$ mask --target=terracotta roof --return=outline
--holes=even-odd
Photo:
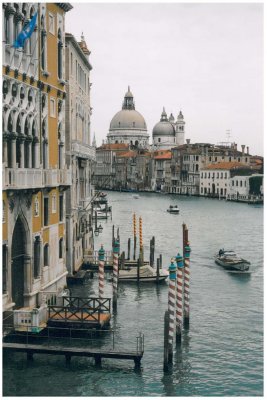
[[[131,150],[127,152],[123,152],[118,155],[118,157],[124,157],[128,158],[133,157],[137,155],[137,152]]]
[[[155,158],[153,159],[158,160],[171,159],[172,158],[171,153],[168,149],[167,151],[161,153],[163,153],[164,154],[160,154],[153,157]]]
[[[113,144],[104,144],[99,147],[99,149],[114,150],[127,150],[129,149],[129,145],[122,143],[115,143]]]
[[[237,162],[221,162],[214,164],[210,164],[203,168],[201,169],[203,170],[207,169],[208,170],[217,169],[224,170],[228,170],[240,168],[244,168],[250,169],[250,167],[248,165]]]

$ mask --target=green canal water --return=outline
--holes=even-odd
[[[95,368],[93,360],[84,358],[73,358],[69,367],[62,356],[35,355],[33,362],[27,362],[25,354],[10,354],[3,359],[3,396],[115,396],[251,396],[263,396],[263,207],[209,199],[155,194],[141,194],[138,200],[129,193],[108,192],[108,198],[113,210],[112,220],[100,221],[105,230],[95,240],[96,250],[103,244],[106,250],[111,250],[112,225],[120,229],[121,249],[127,251],[127,241],[132,235],[132,212],[143,218],[143,239],[146,258],[149,258],[149,242],[153,234],[156,240],[156,257],[162,254],[164,267],[168,267],[171,257],[181,250],[183,221],[188,225],[191,249],[190,314],[190,329],[183,332],[181,348],[174,350],[172,373],[163,373],[163,332],[164,313],[167,308],[168,285],[142,284],[121,284],[119,288],[118,311],[111,321],[111,326],[116,330],[115,345],[130,349],[140,331],[145,335],[145,350],[140,371],[135,373],[133,361],[103,360],[101,368]],[[214,263],[214,254],[222,247],[235,250],[238,254],[251,261],[251,276],[243,276],[230,274]],[[73,288],[73,294],[86,296],[98,293],[97,276],[82,288]],[[166,211],[170,204],[179,204],[180,215],[170,215]],[[110,282],[105,280],[105,296],[111,296]],[[112,342],[112,335],[106,332],[104,343]]]

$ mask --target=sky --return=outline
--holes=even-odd
[[[72,33],[79,42],[82,33],[91,52],[89,60],[93,67],[90,79],[92,83],[91,100],[93,111],[91,118],[91,136],[95,134],[98,147],[106,139],[111,119],[122,107],[123,99],[129,85],[134,97],[136,110],[142,114],[146,121],[151,144],[153,127],[160,119],[163,107],[176,118],[181,109],[185,122],[185,138],[190,139],[192,143],[200,142],[217,143],[229,141],[236,142],[240,151],[242,144],[249,146],[251,154],[263,155],[263,5],[259,3],[128,3],[83,3],[71,2],[73,9],[66,14],[66,32]]]

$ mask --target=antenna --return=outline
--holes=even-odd
[[[228,129],[227,128],[226,133],[227,142],[230,142],[231,131],[232,130]]]

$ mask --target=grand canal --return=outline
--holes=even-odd
[[[191,248],[190,330],[183,332],[181,348],[174,351],[173,373],[163,374],[163,323],[167,302],[168,286],[124,284],[119,287],[118,310],[110,325],[116,330],[118,344],[125,346],[141,331],[145,336],[145,351],[140,372],[134,372],[132,361],[103,360],[101,368],[95,368],[93,360],[73,358],[70,365],[66,367],[64,357],[35,355],[33,363],[27,363],[25,355],[12,354],[4,358],[3,375],[3,394],[7,396],[228,396],[263,396],[263,207],[209,199],[155,194],[141,194],[138,200],[129,193],[108,192],[108,197],[113,211],[111,220],[101,222],[104,228],[100,236],[94,239],[97,251],[102,243],[106,250],[111,250],[112,225],[120,229],[121,249],[127,251],[127,239],[132,236],[132,213],[136,212],[137,217],[142,216],[145,258],[149,258],[149,241],[154,234],[156,241],[156,258],[161,252],[163,259],[163,267],[167,268],[171,257],[181,250],[182,240],[182,222],[187,223]],[[230,274],[214,263],[213,255],[222,247],[234,250],[252,263],[250,277]],[[82,296],[98,292],[96,277],[79,291]],[[181,210],[180,215],[169,215],[166,210],[170,204],[178,204]],[[107,280],[105,290],[107,296],[111,295],[110,284]]]

